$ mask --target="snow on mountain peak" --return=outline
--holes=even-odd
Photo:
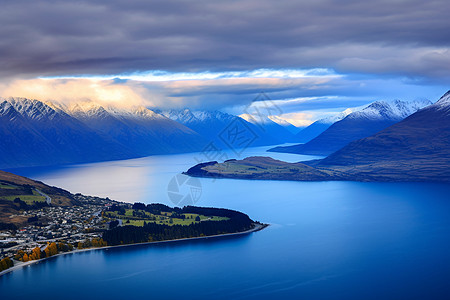
[[[17,97],[13,97],[5,99],[11,106],[13,108],[20,114],[25,117],[34,120],[41,120],[46,119],[53,120],[58,114],[54,109],[42,102],[34,99],[30,99]]]
[[[363,109],[359,111],[353,113],[348,116],[350,118],[357,118],[380,119],[386,119],[401,120],[405,118],[414,113],[420,109],[426,106],[431,104],[431,102],[427,100],[405,101],[400,100],[396,100],[391,102],[383,101],[376,101],[372,103]]]
[[[51,104],[65,112],[70,115],[76,118],[101,118],[109,115],[118,118],[136,118],[155,119],[164,118],[164,117],[142,106],[129,107],[125,108],[113,105],[103,106],[100,104],[92,101],[86,100],[88,101],[83,101],[72,103],[68,105],[60,104]]]
[[[317,121],[318,123],[327,124],[334,124],[334,123],[343,119],[353,112],[354,112],[352,109],[348,108],[343,111],[334,115],[321,119]]]
[[[230,115],[219,111],[192,111],[193,114],[198,120],[203,121],[210,119],[216,119],[224,121],[229,119]]]
[[[159,113],[173,120],[183,124],[199,123],[213,120],[224,121],[226,122],[230,120],[230,118],[234,118],[234,116],[218,111],[197,110],[193,111],[187,108],[179,110],[176,109],[161,111]]]
[[[444,108],[448,108],[450,105],[450,90],[449,90],[434,104],[437,106],[439,106]]]
[[[185,124],[195,121],[196,121],[196,118],[190,110],[186,108],[187,109],[180,110],[172,109],[174,110],[156,111],[160,114],[174,121],[176,121],[180,123]]]
[[[294,125],[282,118],[278,116],[269,116],[268,118],[272,121],[282,126],[294,126]]]
[[[162,115],[157,113],[152,110],[142,106],[138,106],[133,110],[133,114],[138,117],[149,119],[166,119],[166,117]]]
[[[11,104],[7,101],[2,99],[0,99],[0,116],[5,116],[11,114],[14,110],[14,109]],[[10,116],[13,118],[14,118],[14,116]]]
[[[238,116],[250,123],[258,125],[258,124],[262,125],[266,124],[270,124],[275,123],[269,117],[263,116],[255,116],[251,114],[242,114]]]

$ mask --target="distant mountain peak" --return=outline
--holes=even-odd
[[[361,110],[352,113],[346,118],[356,118],[379,119],[384,119],[401,120],[405,118],[420,109],[433,103],[428,100],[402,101],[404,100],[387,101],[379,100],[381,101],[376,101],[370,104],[366,107]]]
[[[441,97],[438,101],[442,100],[443,99],[448,99],[446,100],[450,99],[450,90],[448,91],[442,96]]]
[[[182,109],[175,109],[160,111],[156,111],[168,118],[186,125],[188,124],[204,122],[210,120],[231,121],[235,116],[215,110],[216,111],[202,110],[192,110],[188,108]]]
[[[295,126],[286,120],[278,116],[269,116],[268,118],[272,121],[282,126]]]
[[[91,116],[98,115],[102,113],[107,112],[106,111],[102,106],[97,103],[90,101],[82,101],[84,102],[80,102],[74,103],[64,108],[66,108],[66,112],[72,115],[77,115],[86,114],[84,115]]]
[[[319,120],[316,122],[320,123],[325,124],[330,124],[330,125],[336,122],[341,120],[353,112],[355,111],[350,108],[348,108],[343,111],[339,113],[327,117]]]
[[[12,97],[5,99],[11,106],[15,110],[21,115],[26,118],[34,120],[41,120],[46,119],[53,120],[59,114],[53,108],[42,102],[34,99],[29,99],[21,97]]]
[[[367,137],[400,121],[419,110],[432,102],[428,101],[413,101],[409,102],[397,100],[392,102],[382,101],[377,101],[372,103],[363,109],[349,114],[349,115],[333,124],[321,133],[304,144],[282,147],[276,147],[271,151],[316,155],[327,155],[343,147],[352,141]]]
[[[261,124],[261,125],[265,124],[269,124],[276,123],[268,117],[264,116],[255,116],[251,114],[242,114],[238,116],[248,122],[256,125]]]
[[[450,90],[444,94],[435,104],[435,106],[439,106],[441,108],[449,108],[450,106]]]
[[[135,116],[148,119],[166,119],[166,117],[162,115],[157,113],[150,109],[143,106],[137,106],[139,107],[135,107],[132,111]]]

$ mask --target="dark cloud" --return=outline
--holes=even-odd
[[[160,69],[172,71],[235,70],[266,68],[297,68],[326,67],[333,68],[340,72],[357,72],[441,79],[450,77],[449,63],[450,59],[450,19],[447,12],[449,5],[447,0],[426,1],[420,0],[338,1],[322,0],[310,1],[264,0],[218,1],[37,1],[3,0],[0,11],[0,77],[28,77],[48,75],[91,74],[109,74]]]

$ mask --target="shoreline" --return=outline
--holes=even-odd
[[[102,250],[106,250],[115,248],[124,247],[144,245],[159,244],[164,243],[177,242],[206,239],[211,238],[215,238],[244,235],[262,230],[271,225],[267,224],[263,224],[255,223],[255,227],[246,231],[231,233],[222,234],[206,236],[186,238],[159,241],[140,243],[100,247],[75,250],[54,255],[53,256],[31,261],[25,262],[7,269],[0,272],[0,277],[8,273],[22,268],[28,266],[42,262],[56,257],[65,255],[91,251]]]

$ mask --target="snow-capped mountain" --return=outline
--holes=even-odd
[[[185,126],[200,134],[205,138],[209,140],[216,138],[220,133],[223,130],[236,118],[236,116],[218,111],[193,111],[189,109],[184,109],[180,110],[171,110],[161,111],[160,113],[170,119],[184,125]]]
[[[210,141],[215,141],[220,144],[218,140],[219,135],[238,118],[237,116],[218,111],[195,110],[185,109],[180,110],[175,110],[161,111],[160,113],[169,118],[182,124],[199,133]],[[247,128],[258,137],[250,146],[271,145],[286,142],[283,139],[274,135],[272,131],[265,131],[259,126],[241,117],[240,121],[244,123]],[[226,148],[226,144],[221,146]],[[282,128],[284,132],[286,130]]]
[[[305,127],[303,127],[299,128],[279,116],[268,116],[269,119],[274,122],[283,127],[290,132],[295,135],[296,134],[301,130]]]
[[[412,101],[410,102],[397,100],[392,102],[380,101],[376,101],[365,108],[361,110],[351,113],[341,120],[333,124],[327,129],[315,138],[304,144],[285,147],[278,147],[270,150],[277,152],[284,152],[315,155],[327,155],[336,151],[353,141],[369,136],[394,124],[402,120],[413,113],[426,106],[432,103],[426,100],[422,101]]]
[[[76,119],[61,111],[53,108],[40,101],[21,98],[0,99],[0,167],[4,168],[11,167],[42,165],[53,163],[66,163],[115,159],[132,154],[131,150],[124,146],[116,143],[107,137],[103,136],[92,130]]]
[[[7,99],[7,103],[17,112],[22,116],[27,119],[32,120],[41,120],[45,119],[52,120],[58,117],[58,113],[50,107],[39,101],[35,100],[31,100],[24,98],[20,98],[16,97]]]
[[[348,108],[343,111],[333,115],[327,117],[319,120],[317,121],[318,123],[327,124],[331,125],[338,121],[342,120],[343,119],[347,116],[353,112],[355,111],[350,108]]]
[[[182,125],[143,107],[135,107],[127,109],[115,107],[104,107],[96,103],[88,102],[82,102],[71,105],[65,105],[22,98],[9,98],[0,100],[0,168],[7,168],[25,166],[86,162],[130,158],[154,154],[188,152],[202,149],[205,142],[199,134]]]
[[[90,128],[115,140],[120,143],[125,145],[133,150],[136,154],[140,156],[152,154],[167,153],[186,152],[200,150],[200,146],[205,142],[200,135],[185,126],[151,110],[142,106],[120,107],[112,105],[106,106],[88,101],[66,106],[61,105],[60,108],[70,115],[77,119]]]
[[[255,116],[250,114],[242,114],[238,116],[259,128],[259,132],[262,134],[266,134],[278,140],[278,143],[293,142],[294,140],[294,134],[292,133],[283,126],[274,121],[268,116],[263,115],[259,116]]]
[[[428,100],[404,101],[396,100],[392,102],[382,101],[378,101],[374,102],[362,110],[351,113],[347,118],[352,119],[361,119],[384,120],[401,120],[414,113],[420,109],[433,103]]]
[[[338,168],[355,176],[368,175],[377,180],[416,181],[450,181],[450,90],[435,103],[417,111],[401,121],[369,137],[352,142],[346,146],[322,160],[317,162],[318,166],[329,168]]]
[[[343,119],[348,115],[353,112],[352,109],[349,108],[341,112],[319,120],[313,123],[296,134],[295,139],[296,142],[304,143],[308,142],[319,135],[327,129],[333,124]]]
[[[450,91],[449,91],[443,95],[436,103],[429,107],[440,111],[445,111],[448,115],[450,112]]]

